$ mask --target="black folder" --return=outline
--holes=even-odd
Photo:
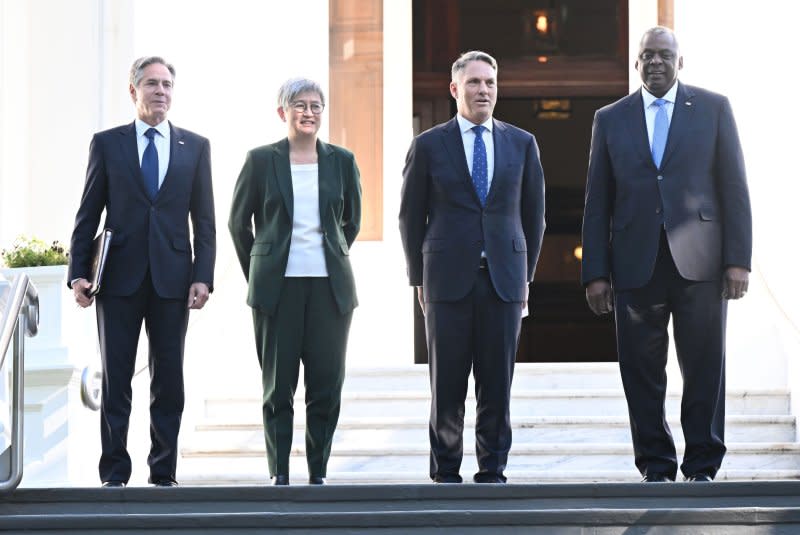
[[[93,240],[93,249],[91,275],[90,281],[92,285],[88,292],[90,297],[96,295],[100,290],[107,259],[112,239],[113,233],[112,229],[106,228]]]

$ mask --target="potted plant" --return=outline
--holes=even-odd
[[[68,264],[68,254],[64,246],[57,241],[53,241],[49,246],[42,240],[35,238],[30,238],[23,236],[19,236],[15,241],[11,249],[3,250],[2,253],[3,265],[8,268],[18,268],[44,266],[64,265]]]
[[[38,360],[37,352],[51,352],[50,358],[54,356],[51,350],[63,347],[63,318],[65,309],[70,300],[65,286],[67,273],[68,253],[65,247],[58,241],[54,241],[49,245],[39,238],[21,236],[15,240],[10,248],[1,250],[2,267],[0,271],[7,280],[12,280],[21,271],[26,272],[37,289],[40,303],[40,320],[39,335],[28,342],[33,362]]]

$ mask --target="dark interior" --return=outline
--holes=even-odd
[[[414,116],[417,133],[453,117],[457,111],[448,91],[451,63],[463,51],[475,49],[487,51],[498,60],[498,101],[493,116],[534,133],[540,148],[546,183],[546,212],[547,228],[535,279],[531,287],[531,314],[523,320],[517,361],[526,362],[616,361],[613,316],[595,317],[587,308],[580,279],[580,239],[584,192],[593,112],[628,93],[627,2],[616,0],[559,0],[545,1],[501,0],[482,2],[475,0],[414,0]],[[427,362],[423,315],[415,304],[415,362]]]

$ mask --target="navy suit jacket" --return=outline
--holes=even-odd
[[[485,207],[481,206],[468,169],[458,121],[454,118],[417,136],[411,144],[404,170],[400,212],[400,231],[405,254],[410,285],[423,287],[425,301],[456,301],[465,297],[475,284],[479,268],[481,250],[485,252],[493,285],[499,297],[508,303],[525,301],[527,284],[532,281],[541,246],[545,226],[544,213],[544,178],[537,144],[533,135],[509,124],[493,119],[494,172]]]
[[[596,279],[610,279],[617,290],[638,288],[646,284],[652,275],[658,251],[661,228],[665,229],[670,251],[682,278],[695,281],[719,280],[725,267],[738,266],[750,269],[752,243],[751,214],[744,162],[734,117],[727,97],[703,89],[679,83],[665,151],[660,168],[656,168],[651,156],[640,90],[595,112],[587,180],[583,229],[582,281],[584,285]]]
[[[186,298],[191,283],[204,282],[213,290],[214,265],[216,252],[214,204],[211,177],[209,142],[206,138],[171,125],[169,168],[155,200],[151,201],[146,192],[140,169],[135,126],[131,123],[95,134],[91,142],[86,181],[71,241],[69,274],[68,281],[90,277],[92,244],[103,210],[107,213],[103,227],[113,229],[114,234],[100,293],[116,296],[128,296],[138,290],[149,268],[155,292],[163,298]],[[189,226],[190,216],[192,224],[193,248]]]

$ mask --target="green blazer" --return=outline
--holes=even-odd
[[[256,148],[249,152],[234,189],[228,225],[239,261],[248,284],[247,305],[260,308],[269,315],[274,314],[279,298],[287,264],[293,224],[293,188],[290,168],[289,143],[286,138],[276,143]],[[349,312],[358,305],[353,274],[349,259],[349,250],[360,229],[361,199],[360,175],[353,155],[349,150],[317,140],[319,179],[319,204],[325,259],[333,295],[341,313]]]

